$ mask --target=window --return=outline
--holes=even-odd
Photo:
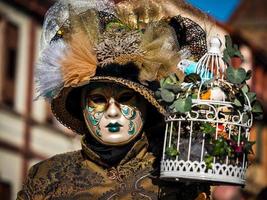
[[[1,179],[0,182],[0,199],[10,200],[11,198],[11,185],[9,183],[5,182],[4,183]]]
[[[2,74],[2,90],[1,88],[2,104],[3,104],[13,109],[14,103],[15,82],[16,72],[17,55],[18,51],[18,27],[14,24],[10,22],[6,21],[5,23],[4,21],[3,32],[4,34],[2,35],[3,39],[3,43],[1,48],[5,51],[2,54],[3,58],[2,69],[3,76]]]

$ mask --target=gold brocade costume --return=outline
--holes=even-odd
[[[198,199],[204,199],[202,192],[204,187],[208,193],[209,187],[183,186],[173,182],[167,182],[160,180],[156,174],[157,170],[154,166],[155,162],[155,156],[150,152],[148,152],[148,141],[145,135],[132,147],[132,148],[121,162],[115,167],[110,167],[102,161],[99,156],[92,151],[86,144],[84,140],[82,142],[82,150],[63,154],[55,156],[32,167],[23,188],[18,195],[18,200],[57,200],[62,199],[67,200],[110,199],[114,200],[121,199],[182,199],[184,194],[191,196],[194,200],[198,195]]]
[[[111,0],[58,0],[52,8],[46,13],[42,37],[40,57],[36,67],[36,82],[38,94],[50,102],[53,114],[62,125],[83,136],[82,145],[82,150],[55,156],[32,167],[22,189],[18,194],[18,200],[53,200],[124,199],[178,199],[182,200],[205,199],[209,191],[209,184],[188,184],[160,179],[160,162],[163,146],[164,130],[146,131],[157,128],[167,114],[165,107],[156,99],[156,91],[160,88],[161,79],[171,74],[175,74],[182,80],[185,76],[176,68],[183,57],[189,57],[195,61],[204,55],[207,49],[206,38],[206,33],[200,25],[192,19],[182,16],[186,11],[197,17],[200,21],[205,22],[207,16],[181,0],[129,0],[116,4]],[[146,119],[143,129],[146,133],[142,135],[140,131],[133,144],[126,152],[123,145],[121,151],[125,151],[123,158],[119,160],[119,164],[108,164],[103,158],[106,154],[99,154],[88,144],[86,138],[93,133],[88,127],[83,113],[85,109],[81,105],[82,94],[87,85],[97,86],[97,83],[104,83],[111,86],[115,85],[133,90],[136,96],[142,97],[143,102],[147,109],[144,115]],[[98,126],[99,121],[95,115],[92,120]],[[104,103],[108,109],[110,98]],[[113,120],[111,124],[115,124],[119,121]],[[97,148],[104,147],[101,143]],[[156,116],[160,115],[160,122]]]

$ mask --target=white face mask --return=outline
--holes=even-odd
[[[114,146],[123,145],[128,143],[135,139],[139,134],[143,128],[144,120],[141,115],[145,113],[145,102],[141,100],[140,96],[133,91],[124,87],[116,85],[100,84],[102,85],[97,84],[98,87],[94,88],[85,88],[83,92],[82,100],[83,108],[83,114],[88,128],[93,137],[103,144],[108,145]]]

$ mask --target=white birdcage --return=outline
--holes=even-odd
[[[252,123],[251,105],[248,97],[245,93],[246,105],[242,105],[242,109],[236,109],[234,102],[230,102],[227,97],[232,91],[233,84],[229,83],[225,78],[225,72],[227,65],[224,61],[220,50],[221,46],[221,41],[216,37],[211,39],[209,51],[202,57],[196,65],[196,72],[202,77],[202,81],[195,85],[186,83],[183,84],[189,94],[193,90],[197,91],[196,97],[192,99],[192,110],[183,114],[176,114],[166,117],[166,125],[163,155],[161,163],[161,178],[190,181],[210,181],[214,182],[238,184],[243,185],[245,182],[245,174],[248,163],[248,155],[244,150],[244,146],[249,140],[250,130]]]

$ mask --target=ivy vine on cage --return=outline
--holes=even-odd
[[[163,175],[167,170],[174,172],[171,176],[176,176],[180,178],[186,178],[181,171],[186,172],[185,168],[180,169],[181,161],[200,163],[203,168],[204,172],[218,176],[224,174],[223,170],[215,174],[215,167],[224,165],[226,171],[229,166],[236,168],[243,173],[235,175],[238,179],[233,180],[231,179],[224,181],[241,184],[244,184],[244,173],[248,163],[248,156],[253,153],[252,147],[255,142],[249,140],[249,134],[252,123],[252,115],[256,118],[260,118],[262,114],[262,106],[256,98],[256,94],[252,92],[246,82],[251,78],[251,71],[246,71],[242,68],[235,68],[231,66],[231,58],[236,57],[243,58],[236,45],[233,45],[230,37],[226,35],[226,42],[223,54],[221,52],[221,41],[216,37],[212,38],[210,42],[211,47],[207,53],[196,63],[189,60],[181,61],[181,68],[184,73],[183,77],[172,74],[160,82],[160,88],[156,93],[156,97],[166,108],[170,115],[166,119],[166,132],[162,164],[169,167],[163,169]],[[207,179],[218,181],[219,179],[207,176]],[[178,161],[169,169],[173,162],[167,163],[171,160]],[[196,172],[192,179],[199,179]],[[189,169],[189,173],[195,170]],[[203,179],[203,172],[200,178]],[[188,64],[183,66],[183,62]]]

